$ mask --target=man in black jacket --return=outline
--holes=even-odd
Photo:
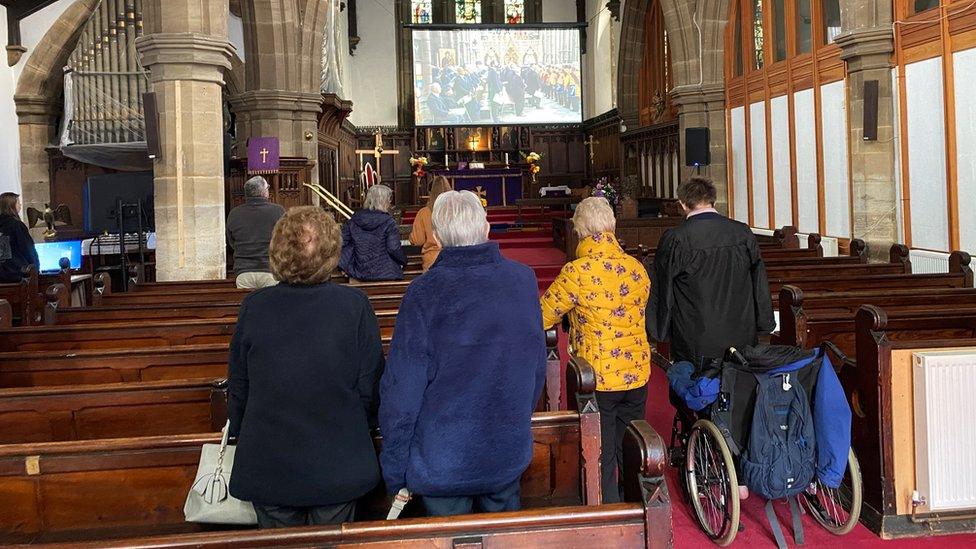
[[[283,207],[270,201],[269,183],[262,176],[256,176],[244,183],[245,203],[237,206],[230,211],[226,223],[227,241],[234,253],[234,269],[237,287],[244,289],[258,289],[278,284],[270,271],[269,248],[273,229],[285,212]]]
[[[663,235],[652,263],[645,264],[651,274],[651,293],[647,314],[647,329],[650,340],[671,342],[671,354],[674,361],[688,360],[699,367],[708,359],[721,358],[730,346],[756,345],[759,334],[771,333],[775,325],[767,276],[757,240],[748,226],[719,214],[714,208],[717,193],[713,181],[702,177],[692,177],[678,188],[678,198],[687,215],[686,221]]]

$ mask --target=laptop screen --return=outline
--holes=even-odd
[[[36,248],[40,262],[40,268],[41,272],[52,272],[60,270],[59,262],[62,257],[66,257],[69,259],[71,268],[76,270],[81,268],[82,259],[81,254],[82,249],[81,245],[81,241],[64,241],[62,242],[49,242],[36,244]]]

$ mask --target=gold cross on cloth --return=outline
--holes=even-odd
[[[394,150],[387,151],[383,148],[383,135],[381,130],[377,130],[375,134],[375,145],[373,149],[368,149],[356,150],[355,153],[359,155],[360,166],[363,166],[364,155],[369,154],[373,156],[376,160],[376,164],[375,169],[378,176],[382,177],[381,170],[381,160],[384,155],[398,155],[400,151]]]
[[[267,161],[267,157],[270,152],[267,148],[263,148],[260,152],[260,153],[262,157],[262,163],[266,163]]]

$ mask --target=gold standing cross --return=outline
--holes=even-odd
[[[589,158],[591,163],[593,162],[595,157],[594,146],[600,143],[597,139],[596,141],[591,133],[587,141],[584,141],[584,145],[588,146],[589,152]]]
[[[375,133],[375,145],[373,149],[368,149],[356,150],[355,153],[359,155],[360,166],[362,166],[364,155],[369,154],[375,158],[376,162],[375,170],[378,176],[382,177],[381,170],[381,160],[384,155],[398,155],[400,151],[394,150],[387,151],[383,148],[383,137],[381,129]]]

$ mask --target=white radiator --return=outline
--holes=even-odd
[[[920,500],[925,502],[917,508],[921,512],[935,512],[976,509],[976,394],[976,348],[964,350],[913,353],[916,489]]]
[[[839,255],[839,243],[837,238],[833,237],[822,237],[821,242],[821,246],[824,252],[824,257],[835,257]],[[797,233],[800,248],[808,248],[808,234]]]
[[[949,273],[949,258],[950,254],[947,253],[916,249],[911,249],[909,255],[912,265],[912,272],[918,274],[928,274]]]

